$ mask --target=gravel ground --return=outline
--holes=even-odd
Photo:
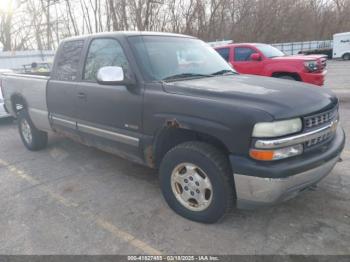
[[[331,88],[336,90],[341,89],[344,91],[350,91],[350,61],[335,61],[331,60],[329,61],[328,62],[328,71],[327,73],[325,86],[327,86]]]

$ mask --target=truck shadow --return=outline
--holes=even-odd
[[[340,217],[343,221],[346,210],[342,210],[339,205],[346,202],[343,191],[340,176],[342,166],[337,167],[332,173],[333,177],[322,181],[317,191],[306,191],[295,198],[279,204],[254,210],[240,210],[235,208],[218,223],[211,225],[202,224],[190,221],[175,214],[167,205],[162,196],[158,179],[158,171],[129,161],[117,156],[81,144],[69,139],[54,134],[49,137],[49,145],[44,154],[51,156],[50,165],[59,165],[64,169],[74,168],[77,172],[73,175],[80,178],[72,181],[89,180],[95,181],[88,194],[92,204],[88,207],[94,211],[106,213],[112,217],[119,213],[119,219],[123,219],[131,213],[138,217],[142,217],[145,224],[160,230],[164,224],[171,223],[179,230],[187,229],[185,234],[198,233],[203,229],[215,235],[219,232],[229,238],[236,234],[242,234],[249,239],[255,239],[255,235],[267,240],[266,249],[273,242],[276,246],[276,250],[282,247],[276,241],[283,238],[283,245],[290,243],[282,237],[288,235],[296,238],[306,232],[306,236],[317,236],[323,232],[340,230],[334,226],[329,230],[330,221],[335,221],[335,217]],[[76,193],[71,189],[77,186],[76,181],[68,184],[62,189],[64,194],[72,194],[77,198],[81,197],[78,188]],[[125,208],[129,211],[121,214],[121,207]],[[120,195],[124,196],[122,204],[119,199]],[[114,204],[114,206],[107,205],[106,201]],[[339,177],[339,183],[333,180]],[[129,196],[130,200],[124,200]],[[339,220],[336,225],[340,226]],[[102,191],[104,196],[100,197]],[[322,226],[317,226],[322,222]]]
[[[131,232],[143,234],[143,238],[152,244],[148,237],[158,236],[171,250],[176,245],[182,248],[188,243],[197,246],[198,250],[212,250],[214,245],[218,251],[226,252],[242,252],[248,247],[252,247],[255,253],[267,253],[272,251],[276,254],[281,253],[291,247],[295,248],[301,245],[300,250],[304,250],[304,242],[317,249],[317,243],[324,247],[323,240],[329,238],[332,243],[346,243],[347,237],[342,232],[348,229],[348,214],[349,190],[344,188],[348,183],[342,175],[342,170],[345,166],[340,165],[332,173],[332,177],[321,182],[319,189],[313,192],[307,191],[289,201],[273,206],[249,211],[234,209],[216,224],[208,225],[190,221],[178,215],[168,207],[162,196],[158,179],[158,171],[128,161],[121,158],[50,133],[48,149],[36,153],[37,163],[35,167],[27,164],[32,174],[45,174],[40,179],[48,181],[53,190],[64,197],[78,203],[80,209],[87,210],[112,223],[130,229]],[[46,165],[48,171],[44,172],[39,165]],[[224,240],[215,246],[218,236]],[[177,241],[180,236],[185,242]],[[16,139],[16,143],[20,146],[21,142]],[[343,251],[348,247],[341,246]]]
[[[118,184],[118,180],[122,177],[122,180],[129,178],[136,181],[142,181],[149,185],[143,187],[143,191],[154,191],[157,187],[160,195],[160,189],[158,178],[158,170],[152,169],[129,161],[117,156],[81,144],[67,138],[62,137],[55,135],[51,135],[48,150],[54,161],[62,162],[63,165],[65,161],[75,162],[71,164],[79,165],[81,173],[87,172],[102,175],[103,172],[107,173],[116,172],[112,182]],[[307,191],[293,199],[275,205],[254,210],[240,210],[235,208],[219,223],[221,227],[232,226],[232,224],[246,224],[247,220],[261,225],[262,220],[267,224],[273,219],[277,216],[301,215],[306,217],[310,215],[310,208],[317,213],[319,208],[321,213],[324,194],[320,192],[324,189],[319,189],[315,192]],[[162,209],[169,209],[163,199],[163,207],[158,207]],[[63,155],[68,157],[62,157]]]
[[[0,117],[0,127],[3,126],[14,125],[15,123],[14,119],[12,118],[3,118],[1,119]]]

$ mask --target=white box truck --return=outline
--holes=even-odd
[[[344,60],[350,60],[350,32],[345,32],[343,33],[339,33],[334,35],[333,38],[333,58],[341,58]]]

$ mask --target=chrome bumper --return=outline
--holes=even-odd
[[[316,184],[316,183],[329,174],[339,159],[339,155],[320,166],[286,178],[263,178],[254,176],[250,176],[238,174],[234,174],[237,198],[237,208],[249,209],[272,204],[289,199],[297,195],[301,191],[306,188]]]

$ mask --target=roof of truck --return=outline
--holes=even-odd
[[[350,35],[350,32],[342,32],[344,33],[339,33],[333,35],[335,36],[341,36]]]
[[[112,32],[106,32],[77,36],[67,38],[61,41],[67,41],[74,40],[85,39],[92,36],[108,37],[113,36],[139,36],[143,35],[152,36],[166,36],[179,37],[194,38],[194,37],[187,35],[171,33],[163,32],[142,31],[141,31],[116,31]]]
[[[212,47],[215,49],[224,48],[234,47],[237,46],[251,46],[264,45],[268,45],[270,44],[258,43],[232,43],[230,44],[220,45]]]

